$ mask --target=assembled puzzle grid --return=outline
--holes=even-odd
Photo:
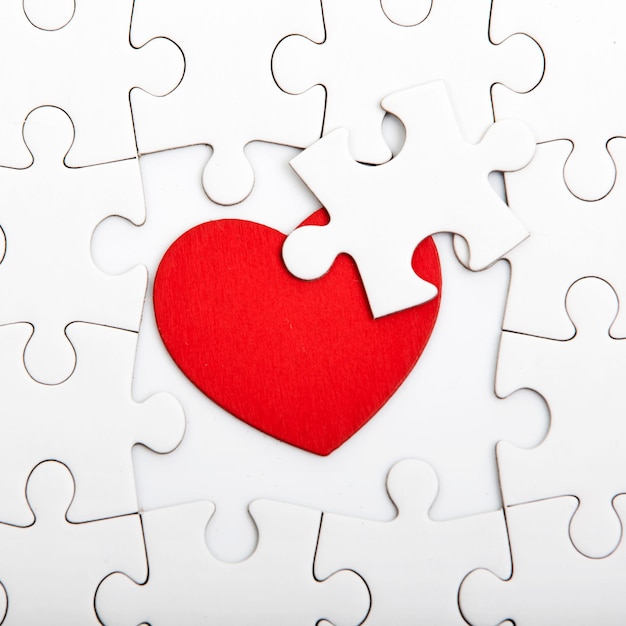
[[[177,626],[181,624],[353,626],[623,623],[626,618],[626,546],[622,545],[626,504],[626,427],[621,422],[626,366],[622,234],[626,224],[624,88],[618,78],[626,65],[626,8],[615,0],[311,0],[4,0],[1,10],[3,95],[0,100],[0,226],[2,230],[0,337],[2,416],[0,495],[0,623]]]

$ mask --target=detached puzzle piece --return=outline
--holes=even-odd
[[[99,625],[94,606],[96,591],[101,581],[113,571],[122,571],[131,576],[141,577],[147,574],[145,551],[139,514],[76,524],[68,522],[64,516],[73,496],[72,476],[65,466],[57,462],[45,462],[34,469],[28,480],[26,494],[36,520],[30,527],[20,527],[0,524],[0,579],[8,597],[8,611],[2,626],[17,626],[46,623],[82,626]]]
[[[292,32],[302,32],[314,38],[324,36],[318,0],[235,0],[228,2],[200,2],[196,0],[137,0],[135,4],[131,37],[134,44],[144,44],[159,34],[165,34],[179,45],[185,56],[185,74],[179,87],[168,98],[156,99],[135,89],[131,97],[137,143],[140,153],[204,143],[213,147],[213,154],[203,172],[203,185],[208,196],[216,203],[230,205],[242,201],[250,192],[254,183],[254,173],[244,151],[246,144],[258,140],[300,147],[308,146],[320,136],[324,109],[324,94],[320,88],[298,97],[280,91],[272,76],[272,56],[277,43]]]
[[[383,100],[382,108],[400,117],[407,129],[406,143],[399,155],[384,165],[373,167],[357,163],[350,155],[347,130],[334,130],[291,161],[292,166],[329,212],[331,220],[327,226],[307,226],[297,229],[287,237],[283,250],[283,258],[290,272],[301,279],[315,279],[327,272],[339,253],[344,252],[353,257],[358,267],[375,318],[426,302],[437,294],[436,288],[418,276],[411,267],[411,259],[416,246],[429,235],[440,232],[454,232],[464,237],[470,246],[469,267],[474,270],[485,269],[529,235],[488,183],[488,174],[494,170],[512,171],[526,165],[534,153],[535,141],[525,127],[512,120],[492,125],[478,145],[469,144],[461,137],[443,82],[436,82],[394,94]]]
[[[93,231],[99,222],[113,214],[123,216],[137,224],[145,220],[142,183],[137,159],[75,169],[64,166],[63,158],[73,141],[72,122],[64,112],[54,107],[43,107],[31,112],[24,125],[24,140],[34,156],[34,164],[23,170],[0,168],[0,224],[6,239],[6,252],[0,266],[0,324],[29,321],[34,327],[34,334],[27,347],[24,358],[29,373],[40,382],[57,383],[70,375],[75,363],[75,354],[64,333],[65,326],[74,321],[84,321],[132,330],[139,328],[147,279],[145,268],[135,268],[123,276],[109,276],[98,270],[91,257],[90,244]]]
[[[514,621],[516,626],[553,626],[557,624],[599,624],[614,626],[623,624],[626,618],[626,546],[622,545],[609,557],[600,559],[587,558],[575,549],[569,539],[568,524],[577,504],[574,497],[562,497],[510,507],[506,510],[514,573],[508,580],[503,580],[493,573],[482,569],[470,573],[462,584],[459,595],[459,604],[464,617],[471,626],[495,626],[508,619]],[[626,519],[626,498],[620,496],[615,502],[621,519]]]
[[[530,231],[532,236],[506,255],[512,266],[511,280],[503,325],[503,329],[554,339],[570,339],[574,333],[574,328],[566,312],[565,297],[570,285],[584,276],[596,276],[608,281],[620,297],[626,299],[626,221],[626,180],[619,177],[609,196],[595,202],[582,201],[569,192],[563,179],[563,167],[571,150],[569,141],[555,141],[539,145],[534,160],[522,171],[505,175],[508,202],[511,209]],[[618,167],[626,170],[626,142],[611,144]],[[626,337],[626,314],[621,310],[612,329],[613,336]]]
[[[576,335],[570,341],[558,341],[507,332],[502,333],[496,380],[496,394],[504,398],[520,388],[530,388],[542,395],[550,408],[551,424],[545,440],[536,448],[525,450],[504,442],[498,443],[497,456],[504,501],[507,505],[564,495],[574,495],[580,499],[580,507],[573,519],[570,531],[572,540],[579,551],[594,557],[604,556],[618,545],[622,529],[611,503],[615,495],[626,492],[626,425],[624,418],[626,391],[623,380],[626,369],[626,341],[609,337],[608,329],[617,312],[618,304],[611,287],[603,281],[587,277],[572,286],[567,297],[567,309],[576,327]]]
[[[398,511],[397,517],[389,522],[370,521],[324,513],[315,564],[316,575],[325,576],[340,568],[351,568],[365,579],[371,594],[371,609],[365,624],[371,626],[429,624],[462,626],[464,622],[459,610],[457,599],[459,587],[467,572],[482,565],[505,575],[511,571],[505,522],[502,510],[444,522],[433,522],[428,515],[428,510],[434,501],[438,487],[437,479],[429,464],[416,460],[404,460],[394,466],[389,473],[387,484],[389,494]]]
[[[313,578],[313,562],[318,538],[321,513],[311,509],[266,501],[254,501],[249,508],[259,531],[259,542],[255,552],[246,560],[239,563],[224,563],[213,557],[206,545],[204,531],[214,511],[213,503],[201,502],[142,513],[150,576],[147,581],[138,585],[122,574],[114,574],[101,584],[96,600],[97,613],[105,626],[132,626],[149,622],[152,626],[222,624],[260,624],[313,626],[326,617],[336,626],[358,625],[365,617],[369,607],[369,595],[364,582],[353,572],[339,572],[322,581]]]
[[[494,86],[493,100],[496,119],[515,118],[528,123],[539,142],[561,139],[571,139],[575,148],[565,164],[564,175],[569,189],[577,196],[586,200],[595,200],[607,194],[615,181],[616,168],[606,147],[609,139],[626,136],[626,123],[623,112],[626,107],[626,82],[614,79],[621,74],[626,63],[626,34],[622,26],[626,18],[626,4],[610,0],[600,0],[594,3],[592,11],[586,0],[494,0],[491,20],[492,34],[499,40],[515,33],[526,32],[540,44],[547,60],[543,77],[536,88],[523,94],[513,92],[499,85]]]
[[[42,13],[38,8],[39,3],[6,0],[0,7],[0,57],[11,61],[2,64],[0,79],[5,94],[11,94],[0,101],[0,163],[14,167],[28,167],[30,154],[23,144],[21,133],[23,121],[30,111],[42,105],[54,105],[66,110],[76,126],[76,137],[66,161],[69,166],[81,166],[118,160],[136,156],[135,138],[128,94],[133,87],[140,86],[157,95],[163,95],[175,88],[183,73],[184,59],[177,47],[165,38],[157,38],[138,49],[130,46],[129,33],[133,4],[132,0],[78,0],[67,24],[57,30],[43,30],[50,25],[59,26],[68,18],[67,11],[61,13],[60,25],[54,17],[54,11],[44,11],[42,29],[35,26]]]
[[[137,334],[107,327],[88,324],[72,324],[67,331],[77,351],[77,364],[73,375],[62,384],[50,386],[35,382],[19,364],[29,326],[19,324],[0,327],[0,394],[4,400],[0,422],[0,521],[24,526],[33,520],[24,497],[24,483],[32,468],[42,461],[53,458],[67,464],[76,479],[76,494],[68,513],[72,521],[83,521],[137,512],[138,507],[131,451],[137,442],[157,452],[166,453],[176,447],[182,438],[185,426],[184,414],[178,402],[168,394],[157,394],[142,403],[133,402],[131,388]]]
[[[279,85],[288,93],[301,93],[315,85],[324,85],[327,96],[323,120],[324,134],[342,126],[349,131],[350,152],[355,160],[367,163],[383,163],[391,158],[391,152],[382,136],[381,127],[385,111],[379,106],[382,99],[398,91],[437,80],[444,80],[463,135],[472,143],[478,142],[493,122],[491,86],[500,81],[520,91],[532,89],[542,77],[543,60],[540,48],[526,35],[517,35],[496,46],[489,37],[490,0],[435,0],[431,3],[425,0],[323,0],[325,38],[313,41],[306,33],[285,38],[277,47],[273,61],[274,74]]]

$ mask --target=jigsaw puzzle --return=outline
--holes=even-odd
[[[331,572],[323,579],[314,578],[312,566],[317,544],[321,515],[319,511],[268,501],[254,501],[249,508],[259,530],[259,543],[254,553],[242,563],[223,563],[214,558],[206,547],[204,531],[214,510],[212,503],[201,502],[147,512],[142,515],[150,577],[139,585],[123,574],[115,574],[102,583],[96,599],[97,613],[105,626],[134,626],[143,622],[156,626],[176,626],[183,622],[190,625],[213,623],[230,624],[263,624],[316,626],[324,617],[337,626],[356,626],[362,623],[369,610],[369,590],[358,575],[350,571]]]
[[[626,492],[625,470],[626,444],[622,414],[625,400],[622,380],[626,365],[626,340],[611,339],[608,330],[617,312],[618,304],[615,294],[606,282],[587,277],[575,283],[567,294],[567,310],[576,328],[576,336],[565,342],[506,332],[502,334],[496,379],[496,393],[502,398],[521,388],[530,388],[543,395],[550,409],[551,423],[545,442],[531,450],[522,450],[504,442],[498,443],[498,464],[505,505],[563,495],[574,495],[580,499],[580,507],[573,519],[570,531],[574,543],[581,552],[593,557],[606,556],[618,543],[623,529],[610,503],[615,495]]]
[[[280,42],[274,55],[273,68],[278,84],[289,93],[303,93],[314,85],[323,85],[326,90],[326,104],[323,120],[325,133],[340,127],[348,129],[350,154],[359,162],[379,164],[391,159],[391,151],[380,133],[384,113],[379,103],[390,94],[418,85],[440,80],[445,82],[461,132],[471,144],[479,141],[493,121],[490,90],[494,83],[501,82],[519,91],[531,90],[541,78],[543,63],[541,50],[529,37],[519,34],[495,45],[489,38],[490,0],[475,0],[464,2],[453,0],[414,1],[408,0],[322,0],[325,38],[316,39],[303,31]],[[431,113],[424,108],[423,114],[427,119]]]
[[[626,217],[623,207],[626,202],[626,190],[624,178],[619,178],[609,196],[595,202],[586,202],[571,194],[565,185],[562,172],[571,147],[568,141],[555,141],[539,145],[534,159],[525,169],[518,172],[505,174],[506,186],[510,208],[531,233],[530,237],[506,255],[511,265],[511,279],[503,326],[507,330],[559,340],[571,339],[575,331],[564,305],[567,291],[574,282],[585,276],[595,276],[607,280],[619,296],[626,297],[626,280],[621,268],[626,261],[623,234],[626,230]],[[621,307],[610,331],[614,337],[626,337],[625,307]],[[626,141],[614,145],[614,156],[618,165],[626,167]]]
[[[467,572],[482,565],[505,576],[510,572],[508,545],[504,516],[501,511],[444,522],[433,522],[427,514],[437,494],[437,479],[432,469],[426,463],[415,460],[403,460],[391,469],[387,481],[389,495],[397,508],[397,516],[389,522],[369,521],[329,514],[323,515],[315,566],[316,575],[324,577],[341,568],[352,569],[365,578],[371,595],[371,609],[366,622],[368,626],[406,625],[418,623],[431,624],[465,624],[456,604],[459,586]]]
[[[83,321],[138,331],[146,284],[145,268],[136,268],[122,276],[108,276],[95,267],[90,254],[90,242],[94,228],[104,218],[113,214],[121,215],[139,224],[146,218],[140,172],[136,159],[77,169],[67,167],[62,161],[74,138],[72,122],[63,110],[44,106],[31,112],[24,124],[24,142],[33,155],[31,167],[20,170],[0,167],[0,223],[6,242],[6,252],[0,264],[0,290],[13,296],[1,299],[0,308],[0,323],[29,322],[35,329],[25,351],[24,360],[29,373],[40,382],[57,383],[70,376],[75,364],[75,354],[63,331],[70,322]]]
[[[79,522],[137,512],[138,507],[131,453],[132,447],[139,442],[156,452],[165,453],[176,447],[182,438],[185,427],[184,414],[178,402],[167,394],[158,394],[140,404],[132,400],[130,390],[137,337],[136,333],[90,324],[77,323],[69,325],[67,333],[77,353],[77,364],[72,376],[61,385],[45,385],[34,381],[23,367],[16,367],[29,334],[28,325],[17,324],[0,327],[0,392],[6,403],[0,422],[3,435],[0,439],[0,473],[4,478],[0,483],[0,521],[24,526],[33,520],[24,497],[25,480],[33,467],[46,459],[59,460],[69,467],[75,479],[76,491],[67,518]]]
[[[82,166],[113,161],[136,156],[133,122],[128,102],[131,88],[140,87],[155,95],[163,95],[175,88],[184,71],[184,57],[172,42],[164,38],[155,38],[139,49],[131,46],[128,33],[133,6],[132,0],[76,0],[68,19],[68,12],[60,2],[51,2],[42,15],[41,2],[7,0],[0,11],[0,56],[11,61],[3,63],[0,78],[5,96],[0,99],[0,165],[27,168],[32,158],[22,140],[22,124],[29,112],[42,105],[54,105],[66,111],[75,124],[76,136],[66,159],[67,166]]]
[[[32,525],[23,527],[0,524],[0,581],[8,599],[8,608],[2,625],[15,626],[37,624],[46,621],[57,624],[98,626],[99,622],[94,609],[94,600],[97,589],[103,579],[113,571],[122,571],[131,576],[140,578],[147,574],[145,551],[139,514],[75,524],[68,522],[65,515],[73,496],[73,481],[69,469],[57,462],[45,462],[35,468],[29,478],[26,487],[26,497],[36,519]]]
[[[0,11],[2,94],[0,98],[0,389],[0,623],[9,624],[251,624],[362,626],[424,624],[615,624],[623,622],[624,427],[621,413],[624,361],[622,205],[625,8],[616,0],[585,4],[580,0],[237,0],[5,0]],[[506,264],[478,276],[502,257],[510,262],[512,278],[504,315]],[[146,220],[145,201],[164,210],[157,220]],[[454,269],[441,278],[437,246]],[[468,246],[454,257],[449,233]],[[272,191],[249,205],[252,188]],[[121,225],[138,233],[135,243],[122,236]],[[180,401],[160,393],[161,388],[181,390]],[[416,262],[427,248],[430,272]],[[492,172],[506,172],[500,192]],[[238,559],[221,548],[236,543]]]
[[[495,626],[511,619],[516,626],[552,626],[563,623],[582,625],[599,623],[616,626],[623,623],[626,615],[626,604],[623,590],[625,582],[626,550],[622,545],[610,557],[599,559],[588,558],[576,551],[569,539],[567,527],[578,503],[574,497],[565,496],[557,498],[509,507],[506,514],[511,546],[513,569],[512,576],[506,580],[484,569],[471,572],[462,584],[459,595],[460,607],[466,621],[472,626]],[[626,498],[621,496],[616,499],[615,507],[622,519],[626,519]]]
[[[291,162],[294,169],[330,213],[330,223],[325,226],[304,226],[289,235],[283,247],[283,257],[288,269],[300,279],[314,279],[326,274],[339,252],[348,253],[356,261],[374,317],[379,317],[427,302],[437,294],[436,287],[416,274],[409,263],[416,246],[429,235],[439,232],[452,232],[462,235],[470,244],[470,267],[474,270],[485,269],[529,235],[522,224],[514,218],[488,183],[488,174],[494,170],[512,171],[530,162],[535,148],[534,140],[523,125],[511,120],[493,125],[477,146],[467,143],[458,130],[444,83],[436,82],[389,96],[382,101],[383,108],[399,117],[407,127],[407,141],[401,153],[389,163],[374,168],[355,162],[349,152],[347,130],[335,130],[304,151]]]
[[[207,194],[215,202],[228,205],[240,202],[249,194],[254,182],[254,174],[243,149],[249,142],[259,140],[300,147],[307,146],[320,136],[324,106],[323,91],[314,90],[299,97],[283,93],[274,82],[271,64],[274,48],[281,39],[293,32],[302,32],[313,38],[321,36],[323,29],[318,0],[239,0],[235,2],[213,2],[157,0],[136,0],[131,33],[134,45],[144,45],[156,36],[164,33],[179,45],[185,57],[185,74],[179,87],[168,98],[156,99],[137,90],[132,95],[132,106],[138,149],[142,153],[203,143],[213,147],[213,154],[203,172],[203,184]]]
[[[539,43],[546,58],[545,71],[538,86],[527,93],[518,94],[500,85],[494,85],[493,100],[496,119],[515,118],[528,123],[539,142],[569,139],[573,149],[565,165],[564,174],[569,189],[577,196],[586,200],[600,199],[609,192],[615,181],[616,167],[607,148],[609,140],[626,135],[626,125],[623,115],[626,98],[626,85],[617,79],[626,64],[626,33],[622,27],[626,14],[626,5],[616,0],[601,0],[594,3],[593,10],[582,0],[524,0],[494,0],[491,19],[492,35],[500,40],[520,32],[527,33]]]

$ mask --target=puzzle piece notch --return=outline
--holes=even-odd
[[[135,45],[148,41],[157,34],[165,34],[179,45],[185,56],[185,75],[179,87],[165,99],[153,99],[137,91],[130,96],[139,151],[143,154],[171,148],[201,144],[211,145],[213,151],[202,177],[204,189],[211,200],[222,205],[236,204],[248,197],[254,183],[254,174],[243,149],[247,144],[257,140],[299,147],[306,147],[320,136],[324,109],[324,93],[319,88],[301,96],[287,95],[277,87],[272,74],[272,55],[278,42],[291,32],[301,32],[313,37],[323,37],[323,25],[319,2],[315,0],[251,0],[235,3],[157,0],[136,0],[130,39]],[[227,56],[229,64],[214,61]]]
[[[295,624],[314,624],[327,617],[337,626],[361,623],[367,613],[369,597],[365,583],[353,572],[341,571],[322,581],[314,579],[312,569],[319,529],[321,513],[310,509],[267,501],[254,501],[249,509],[259,531],[259,542],[255,552],[246,560],[238,563],[226,563],[216,560],[206,546],[204,532],[215,506],[208,502],[200,502],[142,513],[147,550],[150,576],[142,585],[121,574],[114,574],[102,583],[96,598],[97,613],[106,626],[128,626],[146,622],[156,626],[185,623],[191,625],[213,622],[250,624],[254,622],[290,625]]]
[[[63,332],[72,321],[84,321],[138,331],[147,281],[146,268],[138,268],[119,276],[109,276],[99,271],[90,255],[90,243],[95,225],[113,213],[139,224],[146,219],[140,170],[136,159],[77,169],[66,167],[63,162],[74,138],[72,122],[64,111],[54,107],[42,107],[30,113],[24,124],[23,135],[32,154],[32,166],[22,170],[0,168],[0,221],[6,240],[6,253],[0,265],[0,290],[12,298],[3,298],[0,308],[0,325],[28,321],[35,329],[26,349],[24,359],[29,372],[37,381],[52,384],[68,379],[75,365],[75,352]]]
[[[511,280],[503,325],[503,329],[554,339],[570,339],[575,331],[567,315],[564,303],[567,291],[574,282],[585,276],[595,276],[607,280],[620,296],[626,297],[626,279],[620,269],[626,260],[623,232],[626,228],[623,206],[626,195],[626,179],[618,178],[615,187],[607,197],[592,203],[578,199],[570,193],[565,184],[562,173],[563,166],[573,147],[569,141],[556,141],[539,145],[534,160],[522,171],[505,175],[509,205],[514,213],[530,230],[532,236],[505,256],[511,264]],[[619,141],[609,145],[619,168],[626,168],[626,142]],[[610,331],[613,337],[626,337],[626,314],[621,310]]]
[[[35,517],[34,523],[27,527],[11,526],[0,523],[0,544],[2,552],[0,567],[0,578],[7,591],[9,603],[5,624],[34,624],[48,621],[52,623],[98,625],[98,621],[94,608],[94,599],[99,583],[113,571],[123,571],[131,576],[144,577],[147,572],[144,546],[139,516],[135,515],[99,520],[82,524],[72,524],[66,520],[65,514],[73,496],[73,478],[67,467],[55,461],[47,461],[35,467],[28,479],[26,494]]]
[[[4,478],[0,483],[0,519],[8,523],[25,525],[33,521],[25,499],[23,485],[33,466],[46,459],[53,458],[64,462],[74,474],[76,481],[76,494],[69,511],[70,521],[84,521],[136,512],[138,508],[131,451],[133,446],[139,443],[158,453],[170,452],[181,441],[185,426],[184,414],[178,402],[168,394],[155,394],[142,403],[135,403],[130,393],[137,337],[136,333],[96,325],[77,323],[68,327],[68,335],[78,354],[76,369],[71,377],[61,385],[44,385],[32,380],[25,369],[17,367],[29,330],[29,325],[21,324],[0,327],[0,361],[4,375],[0,383],[0,389],[7,407],[3,414],[4,434],[0,443],[0,472]]]
[[[415,247],[430,234],[448,231],[463,235],[470,247],[469,267],[474,270],[485,269],[526,237],[528,233],[490,186],[487,175],[494,170],[510,170],[522,167],[531,159],[535,148],[534,139],[523,125],[511,120],[492,125],[479,145],[468,144],[460,135],[444,84],[436,82],[392,95],[383,100],[383,108],[397,116],[406,124],[407,137],[403,150],[389,163],[375,167],[359,164],[351,158],[345,129],[339,129],[327,135],[292,160],[291,165],[332,216],[327,226],[307,226],[297,229],[287,237],[283,250],[283,258],[289,271],[297,277],[308,280],[323,276],[339,253],[344,252],[353,257],[358,267],[375,318],[426,302],[436,294],[435,288],[414,273],[410,263]],[[415,172],[421,176],[415,183]]]
[[[576,282],[567,293],[567,309],[576,328],[576,335],[570,341],[559,341],[508,332],[502,334],[496,377],[496,394],[503,399],[522,387],[534,390],[544,398],[550,408],[551,422],[546,439],[534,449],[521,449],[505,442],[498,443],[497,457],[504,502],[509,505],[558,496],[575,495],[581,503],[570,528],[573,543],[584,555],[601,558],[614,550],[622,534],[622,527],[612,507],[614,495],[626,492],[625,436],[622,413],[626,398],[621,378],[626,366],[626,340],[611,339],[608,330],[619,306],[614,291],[607,282],[593,278],[585,278]],[[598,364],[602,364],[602,372],[597,372]]]
[[[381,0],[381,8],[388,19],[392,22],[400,26],[410,27],[415,26],[427,19],[432,9],[433,0]]]
[[[600,0],[591,12],[583,0],[557,0],[547,4],[539,0],[520,2],[516,0],[499,0],[493,3],[492,30],[500,37],[522,32],[527,33],[538,42],[548,60],[541,82],[533,89],[523,94],[515,93],[498,85],[493,88],[493,102],[496,119],[513,118],[527,122],[540,142],[567,139],[572,141],[574,149],[564,168],[564,176],[569,190],[580,199],[591,201],[604,197],[615,183],[616,167],[606,147],[611,138],[626,136],[623,112],[626,102],[626,87],[614,80],[626,61],[626,39],[621,29],[626,13],[623,4]]]
[[[371,609],[366,622],[368,626],[383,626],[387,624],[464,624],[457,602],[458,589],[467,572],[481,564],[505,575],[510,571],[508,543],[503,513],[499,511],[443,522],[433,522],[427,513],[437,494],[438,481],[431,467],[422,461],[407,459],[396,464],[389,472],[387,486],[390,497],[397,509],[397,516],[389,522],[370,521],[324,513],[315,564],[316,575],[323,576],[340,568],[349,568],[359,573],[367,583],[372,597]]]
[[[28,166],[30,157],[21,137],[23,121],[30,111],[44,104],[57,105],[70,115],[76,126],[76,139],[67,158],[67,165],[77,167],[115,161],[136,156],[135,134],[128,100],[131,89],[139,87],[157,95],[164,95],[176,87],[184,71],[184,58],[173,42],[157,37],[139,49],[131,47],[128,36],[133,3],[129,0],[100,0],[92,2],[79,2],[71,19],[64,27],[53,31],[39,29],[30,22],[20,2],[4,2],[0,11],[0,54],[14,61],[2,67],[0,80],[12,97],[2,104],[0,120],[0,164],[19,168]]]
[[[491,86],[500,81],[517,90],[531,90],[539,81],[543,71],[543,57],[540,47],[528,36],[521,34],[501,40],[496,46],[489,39],[490,0],[460,3],[455,0],[437,0],[424,20],[414,27],[399,26],[391,20],[403,23],[417,21],[424,16],[425,0],[388,0],[382,3],[378,0],[355,0],[340,2],[322,2],[326,36],[317,40],[304,34],[287,37],[277,45],[273,60],[274,75],[279,86],[288,93],[302,94],[315,85],[324,85],[327,95],[323,124],[324,135],[341,126],[349,130],[350,152],[356,161],[381,165],[393,156],[380,133],[384,113],[379,102],[388,95],[415,86],[442,79],[446,83],[463,134],[472,142],[478,142],[493,120]],[[457,52],[460,48],[465,52],[460,58]]]
[[[566,496],[514,506],[507,509],[507,518],[513,562],[513,574],[507,581],[489,571],[481,569],[469,573],[460,588],[459,603],[462,614],[471,626],[495,626],[507,618],[520,626],[530,625],[545,626],[561,623],[617,625],[623,623],[626,612],[626,601],[623,593],[626,550],[622,544],[610,557],[599,559],[587,558],[575,549],[569,539],[567,528],[577,504],[576,498]],[[626,499],[623,495],[616,498],[616,508],[620,517],[626,519]]]
[[[32,25],[43,30],[52,31],[61,29],[69,23],[73,17],[75,12],[75,0],[23,0],[23,8],[27,18]]]

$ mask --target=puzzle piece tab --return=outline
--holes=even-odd
[[[102,583],[96,599],[97,613],[105,626],[132,626],[146,622],[153,626],[221,624],[260,624],[313,626],[326,617],[336,626],[358,625],[365,617],[369,607],[369,596],[365,583],[353,572],[338,572],[322,581],[313,578],[313,562],[318,537],[321,513],[310,509],[267,501],[256,501],[249,507],[259,531],[259,542],[255,552],[246,560],[239,563],[223,563],[210,553],[205,542],[204,531],[214,511],[213,503],[201,502],[142,513],[150,575],[145,583],[138,585],[122,574],[114,574]]]
[[[64,516],[73,496],[72,476],[65,466],[57,462],[45,462],[34,469],[28,480],[26,495],[35,517],[35,523],[27,528],[0,524],[0,579],[9,599],[6,619],[2,623],[6,626],[16,626],[47,623],[54,624],[96,626],[100,624],[94,609],[94,598],[100,581],[113,571],[122,571],[131,576],[141,577],[147,574],[145,551],[139,514],[76,524],[68,522]]]
[[[624,421],[626,394],[623,379],[626,368],[626,340],[612,339],[607,332],[617,311],[618,303],[610,286],[603,281],[587,277],[572,286],[567,297],[567,309],[576,327],[576,335],[570,341],[558,341],[506,332],[502,335],[496,379],[496,393],[503,398],[522,388],[534,389],[544,397],[550,409],[551,423],[546,439],[535,449],[521,449],[505,442],[498,443],[497,454],[500,478],[505,505],[564,495],[574,495],[580,499],[580,507],[571,524],[572,541],[581,552],[594,557],[604,556],[615,548],[623,531],[611,503],[615,495],[626,492],[626,425]]]
[[[462,584],[459,595],[459,604],[464,617],[471,626],[495,626],[511,619],[518,626],[553,626],[557,624],[599,624],[614,626],[622,625],[626,617],[626,596],[623,591],[626,584],[626,546],[622,545],[611,556],[601,559],[589,559],[578,552],[569,540],[568,525],[577,503],[574,497],[560,497],[507,508],[507,517],[513,564],[513,574],[507,581],[484,569],[471,572]],[[615,502],[621,519],[626,519],[626,498],[620,496]]]
[[[511,279],[503,327],[508,330],[554,339],[570,339],[574,333],[574,328],[566,312],[565,297],[570,285],[584,276],[595,276],[607,280],[626,304],[626,236],[626,179],[619,178],[609,196],[592,203],[581,200],[569,192],[563,179],[562,170],[572,146],[569,141],[556,141],[539,145],[534,159],[524,170],[505,175],[508,203],[513,212],[532,233],[529,238],[506,255],[512,266]],[[626,142],[610,143],[618,167],[626,170]],[[622,307],[611,332],[615,337],[626,337],[626,307]]]
[[[591,9],[586,0],[494,0],[491,20],[492,34],[500,40],[519,32],[527,33],[540,44],[547,60],[543,77],[537,87],[523,94],[516,93],[500,85],[494,85],[493,100],[496,119],[515,118],[528,123],[539,142],[568,138],[575,146],[565,165],[564,174],[569,189],[577,196],[586,200],[595,200],[608,194],[615,180],[615,165],[607,149],[607,142],[612,138],[626,136],[626,122],[623,112],[626,107],[626,83],[615,78],[621,75],[626,64],[626,34],[622,26],[626,18],[626,4],[612,0],[597,0]]]
[[[133,43],[141,45],[160,34],[165,34],[180,46],[185,56],[185,74],[179,87],[167,98],[155,99],[137,90],[132,93],[132,108],[139,151],[143,153],[204,143],[213,147],[213,154],[203,172],[203,185],[208,196],[217,203],[228,205],[242,201],[250,192],[254,183],[254,174],[243,149],[247,143],[258,140],[300,147],[307,146],[320,137],[324,107],[324,95],[321,88],[297,97],[280,91],[273,78],[271,62],[274,49],[282,38],[294,32],[302,32],[314,38],[323,36],[323,27],[318,0],[242,0],[226,2],[199,2],[195,0],[136,0],[131,35]]]
[[[316,575],[323,577],[340,568],[351,568],[365,579],[372,597],[372,606],[366,622],[367,626],[426,624],[464,625],[457,603],[458,589],[465,575],[473,568],[484,566],[506,575],[510,570],[509,551],[503,512],[499,511],[443,522],[433,522],[427,514],[435,498],[438,486],[437,478],[428,464],[416,460],[404,460],[394,466],[389,473],[387,484],[388,492],[398,511],[396,518],[388,522],[370,521],[324,513],[315,565]]]
[[[542,76],[543,60],[540,48],[527,35],[516,35],[495,46],[489,38],[489,23],[491,0],[436,0],[432,3],[424,0],[323,0],[325,38],[316,40],[302,31],[281,41],[274,55],[273,68],[278,84],[288,93],[302,93],[315,85],[324,85],[327,95],[323,121],[325,134],[342,126],[349,131],[348,143],[354,160],[379,164],[391,159],[391,153],[381,134],[381,126],[385,112],[380,105],[382,99],[397,91],[438,80],[445,81],[463,135],[472,143],[478,142],[493,122],[491,88],[494,83],[501,82],[523,92],[536,85]]]
[[[45,11],[42,27],[56,26],[57,30],[45,30],[34,25],[27,14],[42,18],[36,3],[17,0],[6,0],[0,7],[0,57],[7,60],[0,69],[0,83],[5,94],[0,103],[0,164],[13,167],[27,167],[31,157],[22,140],[22,125],[29,112],[42,105],[55,105],[66,111],[75,124],[76,136],[66,160],[68,166],[83,166],[129,158],[137,155],[128,93],[133,87],[140,86],[155,95],[163,95],[175,88],[184,70],[184,58],[173,42],[158,37],[139,49],[130,46],[129,33],[133,4],[132,0],[78,0],[67,24],[60,29],[53,11]],[[61,11],[61,23],[67,18],[67,11]]]
[[[63,461],[73,473],[76,484],[76,494],[69,511],[71,521],[84,521],[136,512],[138,508],[131,452],[133,445],[140,443],[157,452],[166,453],[176,447],[182,438],[185,426],[184,414],[178,402],[168,394],[156,394],[142,403],[133,402],[130,392],[137,334],[126,331],[88,324],[72,324],[68,329],[68,335],[77,351],[77,366],[72,376],[60,385],[43,385],[32,380],[21,364],[21,356],[28,331],[28,325],[19,324],[0,327],[0,391],[4,406],[0,420],[0,519],[8,523],[23,525],[33,521],[24,497],[24,484],[29,473],[37,463],[52,458]]]
[[[503,121],[492,126],[478,145],[469,144],[461,137],[443,82],[436,82],[394,94],[383,101],[383,108],[399,117],[407,127],[407,140],[400,154],[385,165],[373,167],[357,163],[350,155],[347,130],[341,129],[330,133],[292,160],[292,166],[332,216],[327,226],[308,226],[296,229],[287,239],[283,248],[283,258],[289,270],[300,279],[315,279],[327,272],[338,254],[344,252],[354,257],[375,318],[426,302],[436,295],[436,288],[415,274],[410,264],[415,247],[426,237],[437,232],[453,232],[463,236],[470,245],[469,267],[474,270],[484,269],[522,241],[528,233],[490,186],[487,175],[494,170],[510,171],[523,167],[532,157],[535,147],[534,139],[524,126],[514,121]]]
[[[136,268],[121,276],[108,276],[98,270],[90,255],[90,243],[94,228],[102,220],[111,215],[121,215],[139,225],[145,218],[142,183],[137,159],[75,169],[65,166],[62,159],[72,143],[73,133],[71,121],[62,110],[52,107],[43,107],[31,112],[24,125],[24,140],[34,156],[34,164],[23,170],[0,168],[0,225],[6,238],[7,250],[0,266],[0,324],[29,321],[35,330],[24,355],[26,366],[32,376],[43,382],[56,383],[70,375],[75,363],[75,354],[64,333],[65,326],[74,321],[84,321],[138,331],[147,279],[145,268]]]

